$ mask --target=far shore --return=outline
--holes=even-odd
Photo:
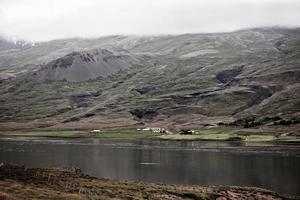
[[[201,129],[197,130],[192,134],[183,134],[167,132],[162,133],[158,133],[149,131],[137,130],[118,130],[120,131],[112,130],[105,130],[97,132],[96,133],[91,130],[68,130],[62,131],[34,130],[30,131],[26,130],[8,131],[0,131],[0,137],[40,137],[63,138],[88,138],[111,139],[159,139],[164,140],[187,141],[219,141],[242,142],[260,142],[283,143],[295,143],[300,144],[300,138],[299,133],[290,131],[289,132],[271,131],[263,129],[244,129],[221,127],[215,127],[217,128]]]

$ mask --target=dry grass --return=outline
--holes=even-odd
[[[0,192],[0,200],[14,200],[15,198],[9,194],[2,192]]]
[[[99,179],[83,174],[80,170],[74,169],[50,169],[30,168],[11,166],[0,166],[0,190],[5,198],[10,199],[59,199],[108,199],[134,199],[139,200],[143,199],[164,200],[201,199],[205,200],[214,199],[270,199],[277,200],[286,198],[268,190],[256,188],[226,187],[210,187],[190,186],[170,185],[149,183],[125,181],[116,181],[104,179]]]

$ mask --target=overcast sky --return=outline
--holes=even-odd
[[[205,32],[221,32],[247,28],[251,27],[270,26],[300,27],[300,0],[0,0],[0,35],[12,38],[21,38],[34,41],[46,40],[70,37],[94,37],[115,34],[137,34],[141,35],[150,34],[171,34]]]

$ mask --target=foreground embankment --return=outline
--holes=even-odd
[[[235,187],[213,187],[170,185],[140,182],[120,181],[104,179],[100,179],[86,175],[76,168],[70,169],[61,169],[53,168],[49,169],[37,168],[30,168],[0,164],[0,199],[10,200],[25,199],[155,199],[159,200],[164,199],[212,199],[224,200],[228,199],[268,199],[272,200],[285,199],[300,199],[299,197],[283,196],[268,190],[257,188]]]

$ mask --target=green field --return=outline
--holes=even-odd
[[[150,131],[140,131],[132,130],[129,130],[125,131],[103,131],[99,133],[97,133],[94,135],[98,138],[141,138],[150,137],[154,137],[162,135],[163,134],[158,133],[154,133]]]
[[[0,136],[30,136],[35,137],[33,136],[40,137],[73,137],[81,133],[79,132],[81,131],[0,131]]]
[[[224,141],[235,141],[256,142],[265,142],[274,141],[274,142],[278,141],[295,142],[300,142],[300,137],[292,136],[277,136],[271,133],[264,133],[254,130],[230,129],[232,128],[212,128],[208,129],[202,129],[191,135],[183,135],[177,134],[163,135],[158,137],[162,139],[173,140],[201,140]]]
[[[264,132],[258,130],[252,129],[236,129],[232,128],[216,127],[218,128],[203,129],[196,131],[194,134],[190,135],[170,134],[154,133],[150,131],[125,130],[113,131],[102,131],[99,133],[91,133],[88,130],[84,131],[0,131],[0,136],[19,136],[42,137],[67,137],[71,138],[78,137],[86,138],[87,137],[91,138],[124,139],[131,139],[152,138],[170,140],[194,140],[217,141],[233,141],[256,142],[300,142],[300,137],[294,136],[285,136],[272,133]]]
[[[41,137],[84,137],[105,138],[140,138],[151,137],[160,136],[161,134],[148,131],[127,130],[123,130],[125,131],[102,131],[99,133],[90,133],[90,131],[0,131],[0,136],[22,136]]]

